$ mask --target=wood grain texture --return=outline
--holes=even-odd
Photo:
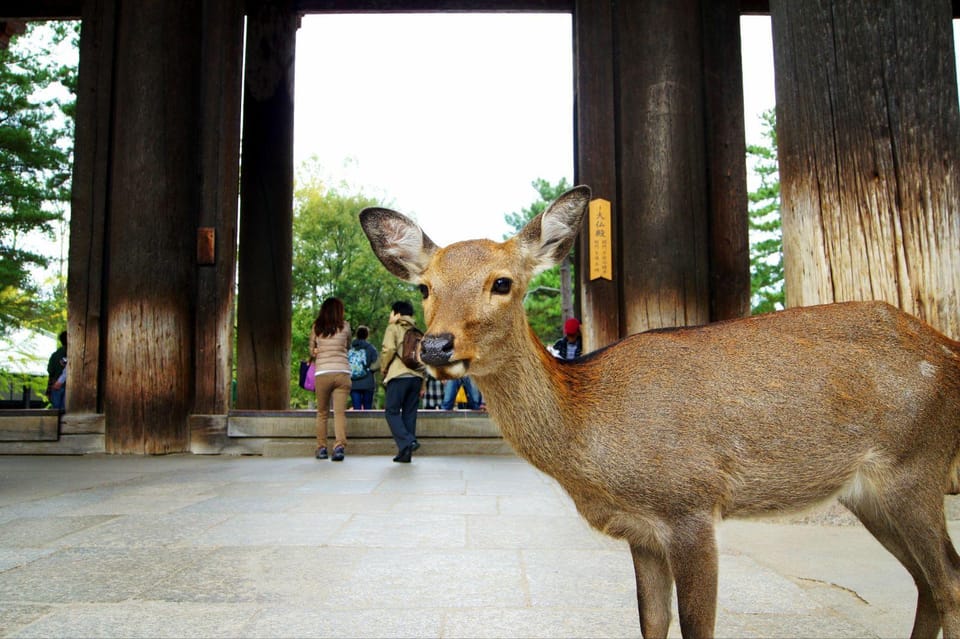
[[[942,52],[952,50],[951,8],[947,0],[896,0],[868,5],[842,0],[813,3],[770,2],[773,21],[787,305],[792,306],[837,301],[883,299],[923,319],[954,338],[960,336],[960,176],[955,169],[960,151],[960,122],[954,61]]]

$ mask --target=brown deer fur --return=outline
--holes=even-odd
[[[578,233],[591,194],[585,186],[567,192],[514,237],[502,243],[479,239],[438,248],[411,219],[387,209],[365,209],[360,220],[378,258],[394,275],[421,286],[427,327],[420,356],[438,379],[470,374],[484,394],[491,416],[516,451],[563,486],[591,526],[629,543],[635,567],[641,629],[645,637],[666,637],[671,615],[671,592],[675,582],[683,637],[709,637],[714,631],[717,582],[716,522],[727,517],[745,517],[803,509],[837,496],[911,573],[919,592],[913,637],[960,636],[960,562],[946,531],[942,495],[954,482],[960,437],[960,345],[884,302],[850,303],[803,308],[699,327],[640,333],[570,363],[553,359],[527,326],[522,301],[532,275],[562,260]]]

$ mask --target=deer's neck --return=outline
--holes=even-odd
[[[515,348],[506,351],[496,373],[475,378],[487,404],[488,410],[504,437],[518,453],[542,470],[549,472],[552,462],[567,449],[572,435],[570,426],[571,416],[566,406],[573,399],[564,390],[560,366],[539,343],[530,338]]]

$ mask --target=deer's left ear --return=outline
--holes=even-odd
[[[561,195],[542,213],[529,222],[515,237],[520,243],[527,256],[533,263],[533,274],[538,273],[559,263],[569,253],[579,231],[591,198],[591,190],[585,186],[578,186]]]
[[[401,279],[413,283],[418,283],[433,254],[438,248],[414,221],[398,212],[382,208],[366,208],[359,213],[361,225],[370,242],[372,249],[381,262],[392,274]]]

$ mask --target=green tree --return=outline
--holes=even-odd
[[[54,239],[57,223],[63,224],[65,203],[69,202],[77,69],[76,59],[62,63],[54,51],[64,43],[76,50],[80,23],[29,23],[24,34],[13,38],[7,48],[0,48],[0,309],[0,334],[18,326],[43,327],[55,332],[61,330],[66,321],[63,277],[51,283],[53,290],[42,290],[32,273],[49,265],[50,257],[37,248],[36,236]]]
[[[359,223],[358,213],[364,208],[384,204],[361,193],[345,193],[350,187],[331,188],[324,183],[319,166],[314,162],[305,163],[298,175],[298,183],[294,199],[293,241],[292,364],[298,369],[300,360],[308,357],[309,333],[323,300],[333,295],[344,302],[347,319],[353,328],[363,324],[370,328],[370,341],[378,350],[388,319],[391,305],[395,300],[406,299],[414,303],[421,326],[423,321],[420,294],[415,287],[399,280],[385,269],[373,253]],[[297,387],[290,395],[293,406],[306,406],[311,394]]]
[[[775,109],[770,109],[762,114],[763,135],[768,141],[768,145],[748,145],[747,154],[754,159],[754,171],[761,181],[759,187],[748,195],[750,206],[749,214],[751,281],[751,309],[754,314],[768,312],[784,308],[784,287],[783,254],[780,208],[780,186],[778,166]]]
[[[547,270],[534,277],[529,286],[524,305],[528,320],[535,333],[544,344],[551,344],[560,337],[563,314],[563,291],[564,287],[562,274],[569,273],[565,283],[569,291],[572,287],[572,269],[569,255],[562,264]],[[531,183],[540,198],[519,212],[508,213],[504,216],[505,222],[518,232],[532,219],[544,211],[549,203],[571,188],[565,177],[553,186],[541,177]]]

